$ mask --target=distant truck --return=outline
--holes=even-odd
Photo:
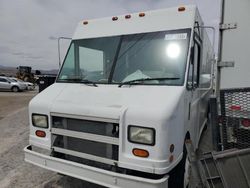
[[[191,139],[197,149],[202,130],[207,121],[208,113],[208,100],[212,90],[212,77],[213,51],[206,32],[203,28],[204,25],[196,6],[186,6],[138,13],[80,22],[73,37],[71,44],[55,83],[33,98],[29,106],[30,133],[29,144],[25,149],[25,161],[44,168],[60,173],[108,187],[154,188],[181,187],[188,185],[190,176],[189,164],[184,143],[186,139]]]
[[[34,78],[34,73],[32,73],[32,68],[28,66],[21,66],[17,67],[17,69],[18,70],[16,74],[16,76],[17,78],[22,80],[26,82],[28,82],[35,83],[36,81],[35,76]],[[40,73],[40,71],[37,72]]]

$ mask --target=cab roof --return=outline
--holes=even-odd
[[[127,14],[131,16],[123,15],[90,20],[84,20],[79,23],[75,32],[73,36],[73,40],[76,39],[92,38],[112,36],[131,34],[139,33],[160,31],[169,30],[174,30],[186,28],[192,28],[194,24],[197,9],[195,5],[190,5],[186,6],[178,7],[156,10],[143,12],[144,13],[139,13]]]

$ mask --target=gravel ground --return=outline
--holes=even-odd
[[[28,123],[28,104],[31,99],[36,95],[36,91],[31,91],[27,92],[18,93],[4,92],[0,92],[0,118],[1,116],[0,123],[0,186],[2,188],[72,188],[101,188],[101,186],[96,185],[73,178],[59,175],[55,173],[35,166],[28,163],[24,162],[24,156],[23,149],[28,143],[29,130]]]
[[[1,105],[0,112],[0,120],[6,116],[9,115],[19,109],[22,108],[27,105],[30,100],[36,93],[36,91],[22,92],[15,93],[9,92],[2,92],[1,90],[0,95],[0,107]]]

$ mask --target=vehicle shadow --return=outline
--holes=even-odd
[[[78,179],[72,177],[61,175],[57,175],[56,177],[52,179],[48,182],[43,185],[44,188],[91,188],[105,188],[105,187],[91,183]]]

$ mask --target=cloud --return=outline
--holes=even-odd
[[[0,54],[3,53],[9,53],[11,50],[10,51],[9,47],[5,46],[0,46]]]
[[[58,40],[58,38],[54,36],[49,36],[48,39],[53,40]]]
[[[10,66],[29,65],[37,69],[51,69],[58,68],[57,38],[61,36],[71,37],[77,24],[80,20],[111,16],[153,9],[164,8],[177,5],[194,3],[198,4],[205,21],[209,25],[216,25],[218,22],[219,13],[218,12],[219,0],[214,0],[212,4],[210,0],[195,1],[193,0],[104,0],[74,0],[70,1],[66,0],[27,0],[23,1],[17,0],[0,0],[0,53],[0,64]]]

